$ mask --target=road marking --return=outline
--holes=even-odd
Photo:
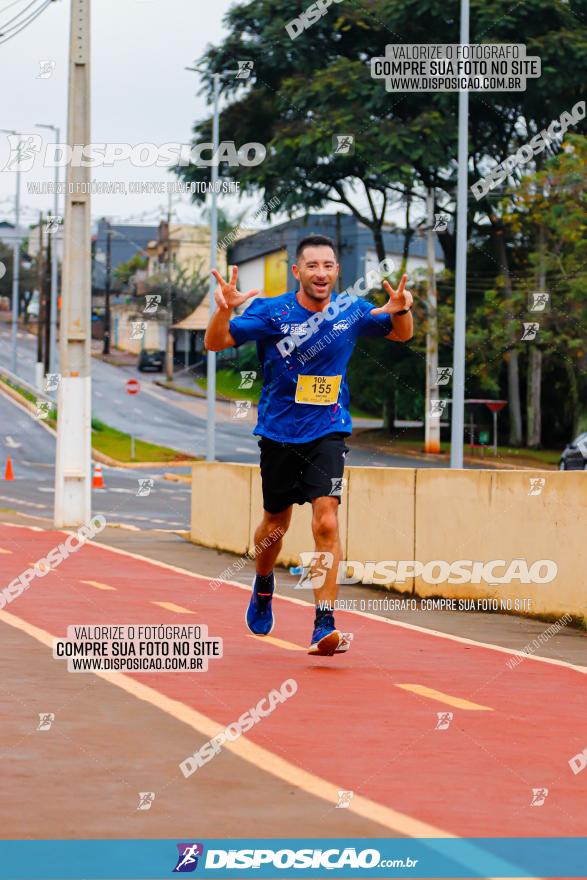
[[[47,509],[47,505],[27,501],[23,499],[15,498],[8,496],[0,495],[0,500],[8,501],[19,504],[23,506],[29,507],[37,509]]]
[[[101,590],[108,590],[115,591],[116,589],[115,587],[99,582],[91,580],[81,580],[80,583],[89,585]]]
[[[16,442],[10,435],[7,435],[5,439],[5,445],[9,448],[17,449],[21,447],[21,443]]]
[[[311,796],[320,798],[331,807],[339,800],[339,790],[343,789],[342,780],[335,784],[303,769],[241,735],[237,740],[223,742],[223,748],[255,767],[259,772],[266,773],[291,785]],[[93,671],[91,673],[137,698],[154,706],[209,739],[225,730],[225,726],[181,702],[173,699],[123,673]],[[389,829],[393,832],[414,838],[428,838],[428,846],[434,849],[434,838],[461,839],[456,835],[356,794],[348,807],[349,811]],[[0,621],[5,623],[27,634],[52,650],[55,636],[5,611],[0,611]],[[469,844],[463,854],[451,858],[469,868],[478,868],[479,860],[487,857],[487,852],[473,844]],[[497,860],[497,868],[504,864],[503,860]],[[505,863],[510,872],[512,866]],[[538,880],[531,877],[525,880]],[[506,871],[502,876],[509,876]]]
[[[334,784],[308,772],[247,739],[246,735],[241,735],[236,741],[226,741],[223,748],[256,767],[260,771],[268,773],[309,794],[321,798],[331,806],[338,802],[338,791],[345,787],[341,784]],[[95,671],[91,673],[135,697],[148,703],[187,725],[205,737],[210,738],[223,731],[225,726],[181,702],[169,697],[123,673],[113,673]],[[355,794],[348,810],[397,832],[415,837],[438,838],[453,838],[455,835]],[[52,649],[55,636],[5,611],[0,611],[0,621],[17,628]]]
[[[587,667],[556,659],[536,655],[490,643],[483,642],[384,617],[380,617],[371,613],[357,610],[347,609],[345,613],[375,621],[384,625],[388,625],[463,644],[487,649],[510,656],[520,656],[526,659],[557,666],[576,671],[582,674],[587,674]],[[211,581],[210,576],[195,572],[119,548],[95,541],[87,541],[86,543],[106,550],[111,553],[137,559],[167,570],[171,570],[196,580]],[[313,607],[313,603],[292,597],[284,596],[276,596],[277,600],[307,607]],[[250,594],[250,586],[239,582],[223,579],[222,582],[235,587]],[[16,527],[28,528],[25,525]],[[8,524],[0,522],[0,525]]]
[[[531,654],[521,651],[471,639],[400,621],[357,610],[347,609],[344,613],[372,620],[384,625],[388,625],[463,644],[483,648],[511,656],[519,656],[528,660],[566,668],[587,675],[587,667],[556,659]],[[87,544],[114,554],[136,559],[166,570],[174,571],[192,579],[209,582],[212,577],[126,550],[88,539]],[[308,608],[313,607],[313,603],[292,597],[284,596],[275,596],[278,601],[287,602]],[[250,595],[251,586],[223,578],[222,583],[238,588]],[[32,529],[33,527],[1,521],[0,525],[16,528]],[[66,535],[76,533],[61,529],[45,529],[34,527],[38,531],[60,531]],[[121,528],[130,528],[141,531],[135,527],[116,524]],[[144,518],[132,517],[137,520]],[[21,516],[28,516],[22,512]]]
[[[152,601],[152,603],[161,607],[167,610],[177,613],[192,614],[197,613],[193,610],[189,609],[171,602],[157,601]]]
[[[472,711],[494,711],[491,707],[484,706],[467,700],[462,698],[452,696],[423,685],[415,684],[396,684],[396,686],[403,689],[427,698],[453,706],[462,709]]]
[[[263,643],[267,643],[283,649],[294,651],[306,651],[306,648],[290,642],[275,637],[265,636],[264,637],[248,634],[248,637],[255,639],[257,641],[262,641]]]
[[[5,555],[12,554],[13,552],[13,551],[2,548],[0,548],[0,555]]]

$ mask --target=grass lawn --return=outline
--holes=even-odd
[[[135,444],[135,458],[131,460],[131,435],[121,432],[93,418],[92,423],[92,448],[112,458],[122,462],[165,462],[181,460],[195,460],[194,457],[172,449],[136,439]]]
[[[159,462],[163,463],[180,460],[195,460],[194,457],[166,447],[135,439],[135,458],[131,460],[131,436],[112,428],[96,419],[92,419],[92,448],[118,461],[125,462]],[[12,388],[28,401],[36,404],[37,399],[35,395],[0,376],[0,381]],[[53,407],[44,421],[52,428],[56,428],[57,422],[57,410]]]
[[[262,386],[262,382],[259,374],[253,383],[250,389],[238,388],[242,381],[240,373],[225,369],[219,369],[216,375],[216,387],[217,393],[229,398],[236,400],[249,400],[257,405],[260,395]],[[201,389],[206,390],[207,386],[207,378],[199,378],[195,381]]]
[[[497,447],[497,458],[493,454],[493,446],[485,448],[484,456],[477,446],[473,451],[473,456],[480,461],[490,462],[495,458],[507,461],[515,464],[516,460],[526,464],[530,463],[554,465],[558,465],[562,450],[535,450],[502,446]],[[423,440],[419,441],[414,439],[392,439],[386,432],[376,429],[361,432],[358,436],[365,441],[387,447],[391,451],[395,450],[399,451],[404,450],[423,454]],[[441,444],[441,454],[450,454],[450,443],[444,440]],[[464,456],[470,456],[472,451],[466,442],[464,448]]]

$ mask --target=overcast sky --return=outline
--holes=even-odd
[[[197,95],[200,81],[196,74],[183,70],[201,55],[207,44],[220,42],[224,32],[222,18],[233,0],[93,0],[92,9],[92,142],[142,143],[189,142],[192,122],[207,115],[205,97]],[[35,123],[59,124],[64,142],[67,122],[67,70],[70,0],[56,0],[39,18],[11,40],[0,46],[0,80],[2,88],[0,127],[28,133],[41,133],[52,139],[52,132],[38,132]],[[166,195],[93,195],[92,217],[110,216],[116,222],[156,222],[167,208]],[[28,224],[36,219],[40,210],[47,211],[52,208],[52,196],[27,193],[27,182],[52,180],[55,171],[37,167],[22,175],[22,220]],[[127,161],[110,169],[91,169],[94,179],[165,181],[175,179],[163,169],[135,169]],[[15,172],[0,172],[0,220],[13,220]],[[21,11],[31,0],[0,0],[0,33],[15,14]],[[188,196],[175,197],[176,219],[191,223],[199,218],[199,209],[191,205]],[[55,61],[55,72],[47,79],[38,78],[41,61]],[[5,134],[0,135],[0,167],[4,166],[10,152]],[[240,207],[235,196],[220,196],[220,204],[233,212]],[[243,203],[260,206],[261,201]]]

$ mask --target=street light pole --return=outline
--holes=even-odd
[[[459,95],[458,144],[457,228],[455,299],[453,365],[452,422],[451,427],[451,468],[463,468],[464,420],[465,361],[466,307],[467,255],[467,210],[468,158],[468,119],[469,97],[467,90],[460,90]],[[460,44],[464,45],[469,43],[469,0],[461,0],[461,21]]]
[[[19,309],[20,263],[20,237],[19,232],[20,210],[20,183],[21,139],[21,134],[13,130],[0,129],[1,132],[19,137],[17,151],[15,210],[15,237],[13,247],[13,272],[12,295],[11,338],[11,370],[13,374],[17,374],[17,333]]]
[[[213,127],[212,131],[213,145],[213,158],[211,176],[210,247],[210,268],[215,267],[217,260],[218,226],[217,201],[217,185],[219,177],[218,161],[217,157],[219,148],[219,111],[220,83],[221,77],[238,76],[240,70],[228,70],[212,74],[213,88]],[[215,461],[216,381],[216,353],[208,350],[207,355],[207,453],[206,457],[208,461]],[[214,294],[216,283],[211,275],[209,287],[209,319],[211,319],[216,309]],[[203,67],[185,67],[185,69],[201,74],[206,71]]]
[[[60,335],[60,365],[61,379],[59,383],[54,521],[57,528],[81,526],[88,523],[91,515],[91,222],[90,169],[69,163],[67,170],[64,225],[63,283]],[[90,58],[91,0],[71,0],[71,15],[69,49],[68,116],[67,141],[69,145],[91,143],[90,106]]]
[[[59,254],[57,245],[59,232],[55,231],[55,239],[52,243],[51,258],[51,284],[50,317],[49,371],[53,373],[57,372],[57,326],[58,304],[58,264]],[[55,185],[53,214],[55,218],[59,218],[59,196],[58,192],[59,180],[59,166],[56,161],[54,185]],[[52,130],[55,134],[55,142],[57,146],[60,142],[60,127],[49,124],[37,124],[36,127]],[[58,219],[53,222],[58,223]]]
[[[105,313],[103,339],[103,355],[110,355],[111,318],[111,306],[110,302],[111,284],[111,268],[112,264],[111,259],[112,231],[110,220],[107,220],[106,251],[106,265],[105,288]]]
[[[440,419],[431,415],[431,400],[436,398],[438,394],[438,344],[437,299],[435,265],[434,210],[434,189],[429,189],[427,195],[427,302],[426,368],[425,401],[425,453],[440,453]]]
[[[166,265],[168,297],[167,304],[167,327],[165,368],[167,381],[172,382],[174,375],[175,335],[173,329],[174,317],[174,297],[172,267],[172,248],[171,225],[173,213],[172,206],[173,208],[172,194],[171,189],[168,194],[167,228],[166,245]]]
[[[211,173],[212,191],[211,196],[210,233],[210,267],[216,266],[217,256],[218,223],[217,208],[217,185],[219,174],[217,155],[219,147],[219,109],[220,75],[215,73],[213,78],[214,90],[213,127],[213,161]],[[207,350],[207,461],[215,461],[216,375],[216,352]],[[216,282],[211,274],[209,286],[209,320],[213,316],[216,306],[214,295]]]

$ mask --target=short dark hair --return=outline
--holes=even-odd
[[[301,239],[297,246],[296,253],[296,260],[298,260],[306,247],[316,246],[329,247],[333,250],[336,259],[338,259],[337,251],[334,242],[327,236],[319,234],[310,234]]]

